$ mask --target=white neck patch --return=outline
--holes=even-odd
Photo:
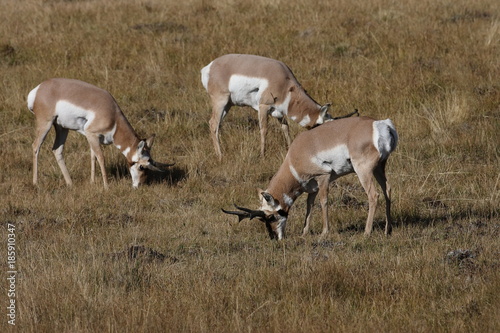
[[[302,184],[303,182],[303,181],[298,173],[291,163],[289,163],[289,168],[293,176],[298,182]]]
[[[274,109],[271,115],[276,118],[282,118],[282,117],[287,115],[288,113],[288,108],[291,98],[291,93],[288,93],[288,94],[284,101],[279,105],[275,104]]]
[[[283,194],[283,202],[289,207],[291,207],[293,205],[294,201],[289,195],[285,194]]]
[[[128,147],[122,151],[122,153],[125,157],[126,156],[128,155],[130,151],[130,147]],[[118,147],[119,150],[121,147],[116,146]],[[138,161],[133,161],[136,162]]]
[[[303,127],[307,126],[310,122],[310,118],[309,115],[307,115],[303,117],[299,124]]]

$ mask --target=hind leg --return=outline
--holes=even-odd
[[[373,221],[376,209],[379,194],[377,193],[373,179],[373,175],[374,169],[372,166],[360,165],[355,165],[354,168],[357,175],[368,197],[369,205],[369,210],[365,228],[365,235],[367,236],[371,234],[373,226]]]
[[[219,137],[220,125],[222,121],[228,112],[232,105],[229,100],[229,95],[225,95],[220,97],[215,97],[211,96],[212,100],[212,114],[211,118],[209,122],[211,135],[215,151],[219,159],[219,161],[222,160],[222,154],[221,150]]]
[[[374,170],[374,175],[381,188],[385,198],[386,206],[386,219],[385,234],[390,235],[392,231],[391,208],[391,188],[388,182],[386,177],[385,172],[386,161],[382,161]]]

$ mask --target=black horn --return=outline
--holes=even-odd
[[[247,218],[252,219],[257,217],[258,218],[266,218],[266,214],[263,211],[259,210],[254,210],[237,206],[236,204],[235,207],[240,211],[230,211],[222,209],[224,213],[233,215],[237,215],[239,219],[239,222],[244,219]]]
[[[146,168],[153,171],[162,172],[166,171],[165,169],[168,167],[175,165],[175,163],[167,164],[157,162],[151,159],[150,162]]]
[[[359,116],[359,112],[358,109],[355,109],[354,111],[348,114],[341,116],[332,118],[334,119],[332,120],[336,120],[341,119],[348,118],[355,115]]]

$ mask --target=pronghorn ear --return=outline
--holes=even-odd
[[[279,202],[270,194],[269,193],[264,191],[264,192],[261,193],[261,196],[265,199],[269,206],[275,209],[279,206]]]
[[[320,113],[322,117],[323,115],[323,118],[328,111],[331,105],[331,103],[328,103],[324,105],[321,108]]]
[[[147,147],[151,148],[154,142],[155,136],[155,134],[151,135],[147,140],[146,138],[146,143]]]
[[[145,141],[143,140],[141,140],[138,145],[137,149],[138,151],[142,151],[145,145]]]
[[[262,193],[266,192],[262,189],[261,188],[257,188],[257,192],[259,197],[259,201],[260,200],[263,198]]]
[[[328,103],[324,105],[323,105],[320,110],[320,114],[319,119],[322,119],[324,123],[325,122],[334,119],[327,113],[331,105],[332,104]]]

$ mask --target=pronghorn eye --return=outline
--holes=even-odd
[[[141,164],[139,167],[139,170],[144,171],[145,169]]]

